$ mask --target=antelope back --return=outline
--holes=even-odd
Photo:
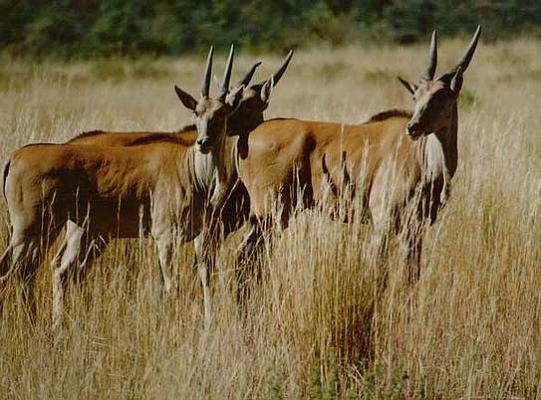
[[[88,145],[109,146],[130,146],[139,145],[161,141],[177,143],[188,146],[194,144],[196,139],[196,131],[195,126],[189,126],[177,132],[163,132],[143,131],[125,132],[103,131],[96,131],[84,132],[66,142],[68,144]]]

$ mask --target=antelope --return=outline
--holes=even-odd
[[[250,81],[261,62],[256,62],[231,92],[235,93],[237,89],[243,87],[241,98],[237,107],[228,120],[225,146],[230,157],[225,160],[225,172],[221,183],[222,197],[215,213],[211,214],[206,209],[208,220],[193,234],[197,234],[194,242],[195,252],[194,269],[198,269],[202,282],[208,282],[208,271],[213,268],[219,244],[231,233],[244,224],[249,212],[249,197],[243,184],[238,178],[235,161],[238,154],[245,154],[247,150],[247,140],[249,133],[264,121],[263,113],[268,108],[272,89],[278,84],[289,65],[294,53],[291,49],[278,69],[266,80],[250,85]],[[81,134],[68,141],[69,144],[99,145],[106,146],[134,146],[160,142],[178,142],[185,145],[192,145],[197,135],[196,126],[190,125],[176,132],[118,132],[92,131]],[[205,322],[209,325],[211,316],[211,305],[209,289],[204,286]],[[228,95],[225,102],[232,106],[235,99]],[[182,102],[183,96],[177,87],[176,92]],[[211,185],[204,190],[211,191]],[[199,218],[204,219],[203,214]]]
[[[178,238],[180,243],[191,240],[200,232],[206,207],[212,208],[213,202],[221,196],[221,183],[225,175],[223,169],[228,118],[238,108],[244,87],[228,91],[235,49],[232,45],[227,62],[219,95],[216,99],[209,96],[213,51],[213,47],[209,50],[199,102],[177,86],[176,91],[184,106],[195,113],[197,136],[195,144],[187,146],[178,142],[155,142],[144,145],[125,147],[73,144],[36,144],[23,147],[11,155],[4,169],[4,191],[13,228],[10,243],[0,260],[0,271],[9,270],[2,279],[10,275],[17,268],[23,281],[25,299],[33,311],[34,305],[33,286],[35,274],[44,251],[54,240],[63,226],[67,226],[65,238],[52,264],[53,284],[53,330],[60,327],[64,294],[68,273],[78,267],[83,272],[104,249],[112,238],[151,236],[157,244],[160,270],[160,283],[166,295],[171,293],[171,262],[174,239]],[[206,297],[208,290],[206,271],[199,271]],[[40,243],[47,232],[49,237],[45,244]]]
[[[422,242],[426,226],[434,223],[441,208],[447,201],[458,161],[457,144],[457,100],[463,83],[463,74],[469,66],[478,42],[480,31],[478,27],[464,55],[455,67],[434,79],[437,62],[437,35],[435,30],[431,39],[429,63],[418,84],[410,83],[400,77],[401,82],[412,95],[415,104],[413,112],[394,110],[379,113],[360,125],[344,125],[337,123],[285,119],[271,120],[262,124],[249,134],[247,154],[238,161],[239,175],[247,189],[250,199],[249,230],[240,248],[237,262],[239,297],[244,296],[246,281],[243,270],[260,250],[264,235],[271,228],[273,219],[283,229],[287,227],[292,211],[313,207],[333,194],[350,196],[354,194],[360,201],[360,210],[354,210],[373,224],[374,244],[379,255],[385,254],[389,235],[396,234],[405,248],[409,284],[417,281],[420,275]]]

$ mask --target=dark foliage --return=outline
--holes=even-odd
[[[264,50],[276,50],[320,41],[337,44],[372,36],[379,39],[407,43],[423,38],[436,27],[444,34],[470,34],[478,23],[484,24],[484,38],[494,38],[538,31],[541,26],[541,2],[537,0],[289,0],[137,0],[56,0],[52,1],[0,0],[0,45],[4,52],[12,56],[66,57],[83,57],[140,54],[176,54],[206,47],[211,43],[224,47],[233,41],[239,45]]]

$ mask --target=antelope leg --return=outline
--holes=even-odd
[[[52,273],[53,277],[52,281],[53,285],[53,300],[52,323],[53,331],[57,331],[60,327],[63,310],[65,292],[68,274],[78,261],[82,250],[82,242],[85,229],[71,221],[68,221],[66,229],[66,236],[62,245],[57,255],[54,260]]]

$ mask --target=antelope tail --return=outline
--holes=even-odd
[[[321,167],[324,175],[330,188],[330,189],[334,196],[339,197],[339,192],[338,188],[334,182],[333,181],[327,166],[326,161],[326,154],[324,153],[321,159]]]
[[[324,153],[321,159],[321,167],[324,175],[326,179],[331,191],[336,197],[340,197],[342,193],[350,187],[351,193],[351,201],[355,195],[355,187],[351,183],[351,177],[347,168],[346,155],[345,150],[342,154],[341,162],[342,166],[342,186],[341,190],[333,181],[326,162],[326,154]]]
[[[10,244],[6,250],[5,250],[0,259],[0,283],[1,283],[8,279],[12,274],[14,270],[14,265],[10,266],[11,254],[11,249],[12,251],[11,244]]]
[[[0,258],[0,282],[5,281],[12,273],[14,268],[13,264],[10,269],[11,252],[12,248],[10,243]],[[3,170],[2,193],[7,202],[7,199],[5,190],[6,186],[6,181],[8,176],[11,160],[4,163]]]
[[[4,163],[3,169],[3,173],[2,192],[4,197],[7,201],[6,193],[5,192],[6,182],[9,171],[11,160],[9,159],[8,161]]]

